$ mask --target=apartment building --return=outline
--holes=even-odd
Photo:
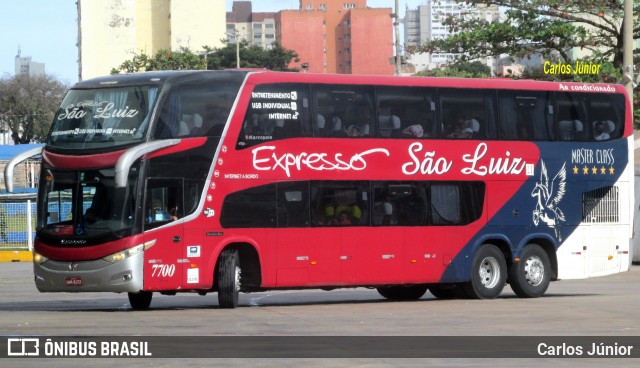
[[[452,0],[426,0],[424,5],[420,5],[415,9],[406,9],[404,21],[404,41],[405,49],[412,46],[417,47],[431,40],[446,38],[453,34],[449,32],[449,28],[445,23],[446,18],[450,16],[457,17],[473,17],[485,20],[489,22],[494,22],[500,20],[500,13],[498,7],[494,5],[487,6],[483,5],[474,6]],[[417,71],[433,69],[453,61],[462,54],[452,53],[405,53],[408,62],[414,65]],[[495,72],[497,59],[492,58],[482,61]]]
[[[105,75],[126,60],[130,60],[135,54],[143,52],[151,55],[161,49],[179,50],[183,46],[197,53],[203,46],[222,47],[221,41],[225,36],[225,2],[220,0],[81,0],[77,0],[78,24],[79,80]]]
[[[368,8],[365,0],[300,0],[300,8],[296,10],[283,10],[276,14],[276,38],[285,48],[294,50],[298,53],[300,61],[291,66],[302,68],[310,72],[325,73],[394,75],[393,55],[393,38],[391,8]]]

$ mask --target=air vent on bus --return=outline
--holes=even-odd
[[[582,221],[588,223],[615,223],[619,222],[619,199],[619,188],[615,186],[606,186],[582,194]]]

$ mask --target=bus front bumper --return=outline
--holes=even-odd
[[[42,292],[139,292],[143,287],[143,252],[142,252],[117,262],[111,263],[103,260],[81,261],[59,261],[47,260],[39,264],[34,262],[34,276],[37,289]]]

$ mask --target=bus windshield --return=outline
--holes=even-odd
[[[61,171],[47,170],[42,174],[42,178],[46,183],[42,188],[41,199],[38,214],[38,230],[41,235],[57,236],[84,239],[93,242],[103,242],[117,239],[123,236],[131,235],[135,224],[135,203],[134,190],[138,169],[135,165],[131,170],[126,188],[116,188],[114,179],[115,169],[111,168],[96,170],[74,171]]]
[[[68,149],[99,149],[109,147],[134,144],[142,141],[149,125],[151,112],[158,93],[158,88],[151,86],[137,86],[130,87],[70,90],[65,97],[55,117],[47,143],[49,146]]]

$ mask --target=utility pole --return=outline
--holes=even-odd
[[[233,36],[235,40],[236,48],[236,68],[240,70],[240,41],[239,37],[241,32],[237,29],[233,29],[233,33],[227,33],[225,34],[229,37]]]
[[[395,74],[396,76],[400,75],[401,67],[400,41],[399,24],[400,19],[399,18],[399,0],[395,0],[395,8],[394,21],[393,26],[394,24],[395,38]]]
[[[237,69],[240,69],[240,48],[239,31],[236,29],[234,29],[235,36],[236,40],[236,59]]]

